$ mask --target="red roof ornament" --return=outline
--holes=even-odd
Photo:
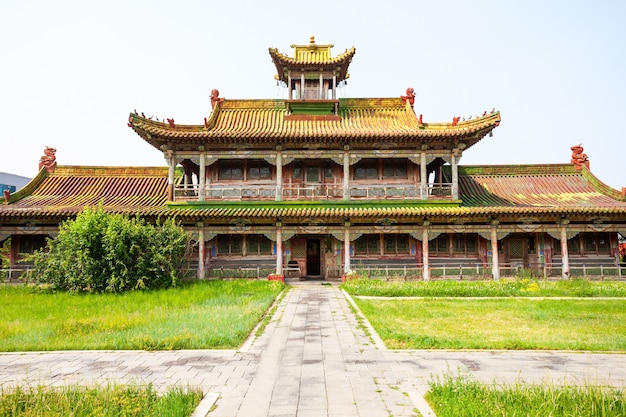
[[[44,167],[48,173],[52,173],[57,165],[55,153],[57,149],[46,146],[44,150],[44,156],[41,157],[39,163],[39,171]]]
[[[585,153],[583,153],[584,149],[580,144],[570,147],[572,152],[571,163],[575,166],[576,170],[581,170],[583,165],[588,169],[590,169],[589,159]]]
[[[219,90],[215,89],[211,90],[211,97],[210,95],[211,104],[212,108],[214,108],[216,103],[220,103],[224,101],[224,100],[223,96],[221,99],[219,96]]]
[[[415,92],[413,88],[410,87],[406,89],[406,96],[402,95],[401,98],[406,104],[407,99],[411,106],[415,105],[414,104],[415,98]]]

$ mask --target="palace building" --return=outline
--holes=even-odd
[[[592,174],[582,147],[573,145],[571,164],[463,166],[460,160],[476,143],[492,135],[502,118],[494,109],[468,121],[456,117],[440,124],[424,120],[414,106],[414,91],[409,87],[403,95],[384,98],[337,98],[337,89],[349,78],[348,69],[356,51],[353,47],[333,57],[330,44],[317,44],[312,36],[308,44],[294,45],[291,57],[270,47],[269,52],[277,71],[276,79],[287,91],[287,99],[223,99],[217,89],[211,92],[211,111],[201,124],[187,125],[149,119],[133,111],[127,124],[138,136],[165,156],[167,167],[100,167],[56,165],[56,161],[44,160],[39,175],[17,193],[5,193],[5,204],[0,206],[0,242],[11,237],[11,262],[45,244],[45,237],[54,236],[61,221],[74,217],[87,205],[101,204],[109,212],[137,214],[151,221],[174,216],[197,242],[193,259],[194,274],[201,279],[241,276],[265,276],[270,273],[308,279],[335,279],[351,271],[424,280],[443,276],[500,278],[525,268],[540,276],[620,275],[618,234],[626,235],[626,192],[610,188]]]

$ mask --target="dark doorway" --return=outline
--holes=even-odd
[[[321,262],[320,255],[320,239],[307,239],[306,248],[307,253],[306,262],[306,266],[307,276],[321,276],[321,271],[320,266]]]

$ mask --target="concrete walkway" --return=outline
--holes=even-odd
[[[350,301],[336,286],[324,285],[319,282],[296,282],[279,304],[271,321],[261,336],[248,340],[240,350],[204,350],[147,352],[129,351],[78,351],[35,353],[0,353],[0,386],[35,385],[65,386],[69,384],[150,383],[160,389],[173,385],[201,387],[214,408],[208,415],[212,417],[307,416],[330,416],[389,417],[416,416],[418,407],[426,417],[430,413],[421,403],[421,395],[434,375],[465,373],[487,382],[546,382],[584,384],[590,383],[626,387],[626,355],[521,351],[387,351],[374,333],[368,335],[351,309]]]

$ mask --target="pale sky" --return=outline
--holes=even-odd
[[[569,163],[572,146],[581,143],[589,158],[592,172],[607,185],[619,189],[626,184],[626,136],[621,122],[626,118],[626,5],[623,0],[572,1],[550,0],[455,0],[423,1],[318,0],[313,2],[264,0],[196,1],[165,1],[5,0],[0,5],[0,142],[2,146],[1,172],[34,177],[45,146],[56,147],[59,165],[112,165],[166,166],[162,154],[146,143],[127,126],[128,114],[134,109],[159,119],[174,118],[177,124],[201,124],[210,111],[210,90],[217,87],[224,98],[284,98],[286,93],[273,79],[276,72],[268,53],[269,46],[291,55],[291,44],[306,44],[313,34],[318,44],[334,44],[334,56],[353,46],[357,49],[349,70],[351,77],[339,97],[399,97],[409,86],[417,90],[415,109],[425,122],[449,122],[454,116],[469,117],[495,108],[501,112],[502,121],[492,137],[487,137],[463,154],[461,165],[548,163]]]

